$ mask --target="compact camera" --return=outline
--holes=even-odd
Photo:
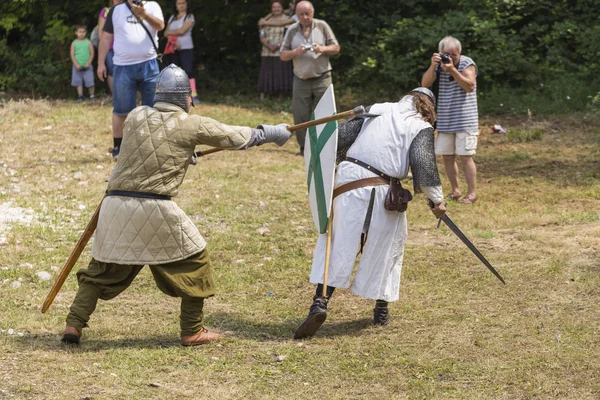
[[[441,62],[444,64],[448,64],[452,62],[452,60],[450,56],[446,53],[442,53],[440,54]]]
[[[314,52],[314,46],[312,45],[308,46],[304,46],[305,50],[308,52]]]

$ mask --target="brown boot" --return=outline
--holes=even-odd
[[[76,328],[68,326],[66,326],[61,341],[62,342],[66,344],[71,344],[78,345],[80,344],[81,332],[76,329]]]
[[[217,340],[221,338],[220,334],[213,332],[208,332],[203,326],[200,331],[194,335],[190,336],[181,336],[181,344],[184,346],[195,346],[205,344],[211,341]]]

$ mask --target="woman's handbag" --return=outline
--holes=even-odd
[[[165,55],[174,54],[176,49],[176,44],[178,41],[178,36],[172,35],[173,36],[168,36],[168,40],[166,46],[165,44],[165,49],[163,53]]]

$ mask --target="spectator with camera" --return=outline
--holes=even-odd
[[[476,167],[473,156],[476,152],[479,131],[478,126],[478,114],[476,88],[477,67],[474,61],[470,58],[461,54],[462,49],[460,41],[450,35],[439,41],[439,52],[433,54],[430,66],[422,78],[422,86],[428,88],[437,87],[437,127],[438,135],[435,147],[436,154],[442,155],[445,169],[453,191],[447,197],[465,204],[473,204],[477,201],[476,190]],[[459,173],[456,158],[457,154],[460,158],[467,184],[467,195],[463,197],[459,185]]]
[[[123,128],[125,120],[130,111],[136,107],[136,91],[140,91],[142,99],[142,105],[153,106],[159,67],[156,50],[158,42],[157,32],[164,29],[164,20],[161,8],[156,1],[128,0],[111,8],[108,14],[100,40],[97,74],[102,83],[107,76],[106,60],[111,44],[114,40],[113,110],[112,126],[113,130],[113,142],[112,155],[115,162],[118,157],[123,136]]]
[[[292,108],[295,125],[309,120],[314,109],[327,89],[332,84],[330,56],[339,53],[340,47],[334,33],[325,21],[314,18],[314,6],[308,1],[300,1],[296,7],[296,12],[299,22],[290,26],[282,42],[280,55],[281,61],[288,61],[293,60],[294,74],[292,97]],[[303,155],[306,130],[297,131],[297,139],[300,146],[300,155]]]

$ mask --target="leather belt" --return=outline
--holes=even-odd
[[[340,195],[346,192],[356,189],[369,186],[389,185],[389,181],[386,180],[380,177],[371,177],[373,178],[368,178],[356,180],[343,185],[333,190],[333,199]]]
[[[142,198],[162,200],[171,200],[171,196],[151,193],[138,192],[130,191],[115,190],[111,190],[106,192],[106,196],[122,196],[127,197]]]
[[[346,161],[354,163],[372,172],[389,182],[391,181],[392,177],[380,171],[366,163],[363,162],[357,159],[350,157],[345,157],[344,161]]]

